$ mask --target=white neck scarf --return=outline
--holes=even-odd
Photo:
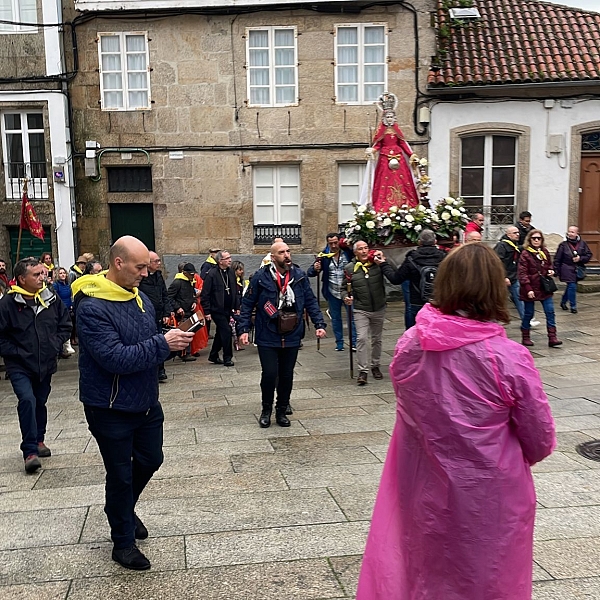
[[[288,284],[282,293],[279,283],[281,282],[281,276],[272,262],[270,266],[270,271],[279,292],[278,301],[278,309],[292,307],[295,302],[295,295],[292,286],[294,279],[290,277]]]

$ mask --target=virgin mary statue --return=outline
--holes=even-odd
[[[367,151],[368,160],[361,198],[361,205],[370,203],[377,212],[388,211],[391,206],[400,206],[405,205],[412,207],[419,205],[419,195],[416,188],[411,163],[416,157],[412,151],[396,121],[397,98],[394,94],[387,92],[379,97],[377,103],[383,114],[381,122],[375,134],[372,145]]]

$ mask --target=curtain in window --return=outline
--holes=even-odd
[[[146,49],[146,40],[145,36],[141,35],[126,35],[126,52],[143,52],[145,55]]]
[[[101,48],[101,52],[120,52],[120,37],[111,35],[109,36],[101,36],[100,40]]]
[[[270,97],[269,88],[251,88],[250,93],[250,104],[257,104],[266,105],[270,104]]]
[[[144,108],[148,106],[148,91],[129,91],[128,95],[130,108]]]
[[[12,0],[0,0],[0,20],[13,21],[18,20],[14,18],[12,7]],[[0,23],[0,31],[11,31],[15,27],[9,24]]]
[[[337,33],[338,45],[358,45],[358,29],[354,27],[349,28],[345,27],[339,27]]]
[[[37,5],[36,0],[17,0],[19,7],[20,11],[19,20],[25,23],[38,23],[37,14]]]

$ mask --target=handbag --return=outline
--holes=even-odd
[[[557,287],[556,283],[552,277],[548,276],[540,275],[540,282],[542,291],[547,294],[551,294],[557,291]]]
[[[584,265],[579,265],[579,263],[576,267],[576,277],[577,281],[580,281],[586,278],[586,266]]]
[[[298,316],[296,312],[279,311],[278,316],[278,321],[277,325],[279,334],[283,335],[292,331],[297,327],[298,323]]]

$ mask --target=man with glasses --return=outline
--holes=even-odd
[[[231,254],[226,251],[220,251],[214,256],[218,266],[209,271],[205,277],[201,295],[201,302],[206,321],[214,321],[216,328],[213,343],[208,360],[214,364],[223,364],[227,367],[234,366],[233,360],[232,331],[230,321],[233,314],[239,314],[240,306],[240,297],[237,291],[237,283],[235,275],[231,268]],[[223,360],[219,356],[219,352],[223,350]]]
[[[167,292],[167,288],[161,270],[161,260],[156,252],[150,251],[150,259],[148,269],[148,276],[143,278],[139,285],[139,290],[145,293],[149,298],[155,310],[157,330],[158,333],[162,333],[162,325],[168,323],[170,318],[174,318],[174,313],[172,305]],[[165,369],[164,362],[159,367],[159,381],[163,382],[168,379]]]

